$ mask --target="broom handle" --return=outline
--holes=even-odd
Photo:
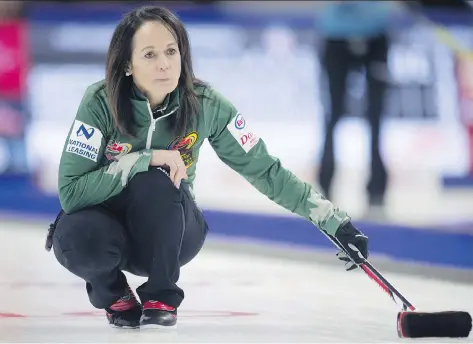
[[[362,269],[368,277],[374,281],[392,298],[395,303],[397,303],[394,297],[394,294],[403,304],[403,309],[404,311],[408,309],[414,312],[415,307],[380,273],[366,258],[363,258],[363,263],[359,264],[355,263],[351,257],[345,249],[337,242],[333,238],[323,231],[321,231],[336,247],[343,251],[352,262]]]
[[[381,288],[387,292],[392,296],[392,294],[396,295],[400,299],[403,304],[403,311],[409,310],[413,311],[417,310],[392,284],[378,271],[365,259],[365,262],[362,264],[360,266],[367,275],[378,284]]]

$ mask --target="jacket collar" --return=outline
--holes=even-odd
[[[146,121],[146,123],[150,122],[151,118],[149,104],[148,100],[144,94],[138,89],[133,82],[131,93],[131,101],[133,106],[134,114],[139,122]],[[179,86],[175,90],[168,94],[162,104],[155,109],[151,109],[153,112],[158,111],[162,111],[162,117],[173,113],[179,108],[180,102],[180,95]]]

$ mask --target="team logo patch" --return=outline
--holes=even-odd
[[[248,128],[246,121],[243,116],[239,112],[231,121],[227,126],[227,128],[232,135],[237,141],[244,150],[248,153],[259,141],[259,137]]]
[[[102,142],[103,135],[99,129],[89,125],[79,120],[75,120],[73,126],[71,133],[66,146],[66,152],[72,153],[93,161],[97,163],[97,158],[99,153]]]
[[[168,150],[178,150],[180,153],[186,168],[188,168],[194,163],[194,159],[193,148],[195,144],[198,140],[198,135],[195,131],[188,134],[184,137],[178,137],[173,140],[168,146]]]
[[[127,143],[121,143],[115,140],[110,140],[112,141],[109,141],[106,147],[105,154],[106,158],[111,161],[112,160],[117,160],[121,157],[127,154],[131,151],[132,147],[132,145]]]

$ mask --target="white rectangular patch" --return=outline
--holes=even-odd
[[[80,156],[93,161],[97,163],[98,156],[100,149],[102,141],[103,136],[100,130],[92,126],[88,125],[81,121],[75,120],[71,133],[66,146],[66,151]]]
[[[244,150],[248,153],[251,149],[253,147],[258,143],[259,137],[249,129],[245,120],[243,116],[239,113],[238,113],[227,126],[227,128],[232,135],[237,141]]]

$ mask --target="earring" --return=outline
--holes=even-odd
[[[126,76],[130,76],[131,74],[131,73],[127,71],[125,74]]]

